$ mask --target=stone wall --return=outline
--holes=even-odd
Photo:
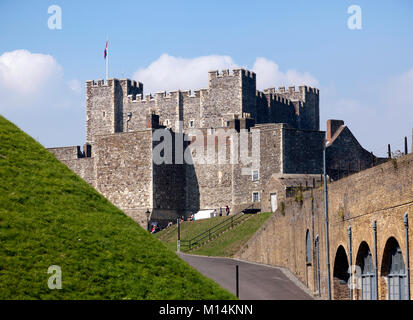
[[[371,167],[377,163],[377,159],[360,145],[347,126],[342,126],[338,128],[333,132],[338,135],[337,138],[331,137],[330,141],[334,142],[326,148],[326,161],[328,165],[327,172],[332,179],[336,180],[346,175]],[[334,125],[329,123],[327,129]]]
[[[100,192],[110,201],[134,219],[144,225],[146,218],[145,214],[146,210],[152,208],[153,200],[152,195],[153,188],[152,177],[153,173],[152,166],[152,129],[126,133],[119,133],[108,135],[96,136],[95,151],[96,189]]]
[[[295,173],[318,174],[322,173],[323,163],[323,144],[325,137],[325,132],[321,131],[297,130],[284,126],[282,134],[283,144],[283,173]]]
[[[57,159],[62,160],[70,160],[77,159],[82,156],[80,149],[80,146],[67,146],[69,147],[65,147],[49,148],[48,150],[53,153],[56,157]]]
[[[60,160],[64,163],[79,176],[92,186],[96,188],[96,174],[94,164],[94,158],[81,158],[77,159],[65,160]]]
[[[378,294],[380,299],[388,299],[387,277],[389,241],[393,238],[399,244],[406,267],[406,252],[405,231],[403,219],[405,213],[409,213],[410,225],[413,220],[413,153],[396,160],[391,161],[328,184],[329,242],[330,275],[332,297],[338,299],[348,298],[350,293],[345,279],[350,275],[343,273],[351,262],[355,265],[358,252],[363,242],[367,243],[374,257],[374,231],[372,227],[374,220],[377,224],[377,242]],[[284,210],[279,209],[236,256],[241,259],[278,266],[286,267],[316,294],[320,293],[323,298],[327,297],[327,276],[326,268],[323,187],[302,193],[302,202],[292,198],[286,201]],[[306,231],[310,232],[312,262],[306,263]],[[349,255],[349,242],[348,229],[350,225],[352,234],[351,259]],[[409,247],[413,246],[413,237],[410,230]],[[354,298],[360,298],[360,294],[354,289]],[[413,262],[412,255],[410,255],[410,267]],[[318,288],[318,278],[320,282],[320,292]],[[413,278],[410,272],[410,283]]]

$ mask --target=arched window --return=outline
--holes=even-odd
[[[396,239],[392,237],[387,240],[387,242],[384,250],[382,268],[382,275],[387,276],[388,284],[388,296],[389,300],[402,300],[407,299],[407,278],[405,266],[401,249]]]
[[[311,244],[310,233],[308,229],[307,228],[306,237],[306,264],[309,265],[310,265],[312,261],[312,257]]]
[[[369,300],[376,299],[376,285],[375,270],[372,255],[368,245],[366,242],[361,242],[357,255],[356,262],[357,266],[359,266],[361,270],[361,298],[364,300]]]

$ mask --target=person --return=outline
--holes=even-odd
[[[215,208],[213,212],[213,217],[216,217],[217,216],[217,212]]]
[[[226,207],[226,215],[228,216],[230,214],[230,210],[228,204]]]
[[[157,233],[156,232],[156,228],[154,224],[152,227],[151,234]]]
[[[220,206],[219,211],[219,216],[222,216],[222,208]]]
[[[184,222],[185,221],[184,216],[181,216],[181,222]]]

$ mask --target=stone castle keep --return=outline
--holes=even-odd
[[[127,79],[111,79],[86,82],[86,142],[81,151],[81,146],[50,148],[51,152],[113,203],[142,225],[146,224],[146,210],[150,211],[151,219],[163,222],[201,210],[216,209],[228,205],[233,213],[250,206],[275,211],[280,201],[295,187],[313,186],[319,183],[323,166],[322,155],[325,138],[327,142],[326,156],[328,173],[332,179],[338,179],[343,174],[363,170],[380,160],[362,148],[342,120],[327,120],[327,132],[320,131],[319,114],[319,90],[308,86],[257,90],[255,73],[242,69],[236,69],[231,72],[225,70],[220,73],[213,71],[208,73],[208,88],[191,91],[158,92],[153,95],[143,95],[143,84]],[[154,164],[152,150],[159,143],[152,138],[156,129],[167,130],[174,136],[181,131],[186,134],[196,127],[205,134],[205,147],[218,144],[215,138],[209,139],[217,129],[241,131],[247,130],[250,138],[255,129],[260,131],[259,151],[249,142],[249,153],[259,152],[260,164],[248,174],[242,174],[243,165],[227,163],[197,164]],[[173,158],[182,157],[174,151]],[[193,141],[184,143],[191,145]]]

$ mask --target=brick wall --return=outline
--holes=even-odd
[[[338,247],[343,246],[349,262],[348,226],[352,228],[352,263],[355,264],[358,251],[362,242],[366,242],[373,254],[373,221],[377,221],[377,242],[378,292],[381,299],[387,298],[388,290],[386,282],[386,262],[385,247],[388,240],[392,237],[396,239],[402,251],[405,265],[406,265],[406,254],[405,231],[403,221],[403,216],[407,211],[410,215],[410,224],[413,219],[413,153],[396,160],[391,161],[328,184],[329,222],[329,243],[330,271],[333,297],[340,298],[348,298],[349,292],[346,285],[340,284],[338,278],[334,277],[334,264]],[[319,262],[321,289],[321,296],[327,298],[327,293],[324,220],[324,199],[322,187],[303,193],[303,201],[299,202],[291,198],[286,201],[285,209],[283,213],[279,209],[236,256],[251,261],[285,267],[291,271],[317,295],[317,271],[314,246],[316,235],[319,240]],[[312,269],[308,270],[305,257],[305,243],[306,230],[310,231],[313,254]],[[410,233],[409,240],[410,249],[413,244],[413,237]],[[412,256],[410,253],[410,266],[413,262]],[[411,273],[409,281],[413,281]],[[361,295],[355,294],[355,298]]]

